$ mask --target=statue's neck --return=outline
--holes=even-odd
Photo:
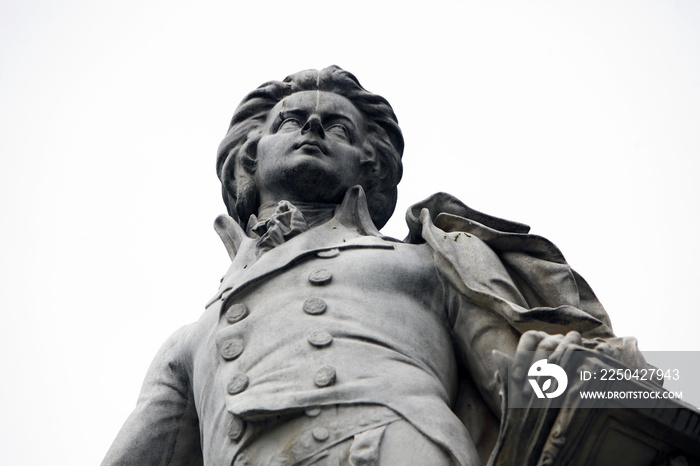
[[[309,226],[312,227],[326,222],[332,218],[336,211],[338,204],[332,203],[319,203],[295,202],[289,201],[302,213]],[[264,221],[270,218],[275,212],[277,208],[277,202],[270,202],[264,204],[259,207],[257,215],[258,221]]]

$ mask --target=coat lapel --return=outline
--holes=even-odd
[[[332,249],[370,248],[393,249],[390,239],[382,236],[372,223],[367,210],[365,196],[361,187],[357,186],[349,190],[333,219],[296,236],[267,252],[257,259],[255,253],[256,240],[246,236],[239,225],[234,222],[220,217],[214,225],[233,259],[231,266],[227,272],[217,293],[208,303],[207,308],[218,300],[223,301],[246,286],[286,269],[310,256],[322,251]]]

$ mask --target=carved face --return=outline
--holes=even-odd
[[[283,199],[293,201],[339,203],[347,189],[362,182],[362,165],[369,162],[363,148],[367,132],[365,118],[347,98],[334,93],[318,91],[305,91],[295,93],[279,102],[270,112],[257,148],[257,166],[254,176],[261,203],[275,202]]]

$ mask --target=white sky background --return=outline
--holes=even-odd
[[[225,211],[214,169],[215,151],[235,107],[244,95],[262,83],[304,69],[336,64],[356,74],[366,88],[384,96],[393,104],[406,138],[405,167],[396,214],[383,232],[401,238],[407,233],[402,216],[409,205],[437,191],[450,192],[475,209],[532,225],[532,231],[554,241],[602,299],[619,335],[636,335],[645,350],[699,350],[700,306],[697,300],[700,254],[700,193],[697,161],[700,154],[700,1],[522,1],[344,2],[333,8],[329,2],[229,2],[0,0],[0,368],[0,465],[93,465],[99,462],[136,401],[142,378],[158,346],[177,328],[198,318],[228,265],[227,255],[212,227],[213,218]]]

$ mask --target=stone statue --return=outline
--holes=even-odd
[[[198,464],[215,465],[477,465],[486,463],[495,446],[503,413],[498,354],[514,355],[516,348],[550,353],[574,346],[597,350],[635,366],[641,362],[623,360],[636,347],[634,339],[614,337],[607,314],[586,282],[568,266],[559,250],[546,239],[528,234],[529,227],[475,211],[448,194],[439,193],[410,208],[406,216],[410,235],[402,242],[378,232],[393,213],[402,167],[403,138],[391,106],[384,98],[366,91],[352,74],[334,66],[319,71],[307,70],[264,84],[243,99],[219,148],[216,166],[228,212],[214,223],[233,262],[199,321],[178,330],[160,349],[147,374],[138,403],[104,459],[104,465]]]

